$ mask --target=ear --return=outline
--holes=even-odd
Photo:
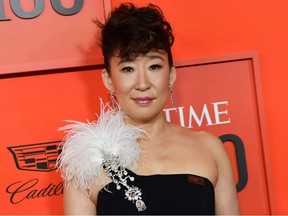
[[[173,65],[170,69],[170,70],[169,85],[172,86],[173,85],[175,81],[177,76],[176,69]]]
[[[115,91],[114,90],[112,82],[111,76],[106,69],[103,69],[102,72],[102,80],[105,87],[111,92]]]

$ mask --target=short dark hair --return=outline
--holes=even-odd
[[[109,17],[105,23],[97,22],[97,24],[101,29],[101,46],[106,70],[110,73],[110,60],[113,55],[116,55],[122,58],[132,59],[142,54],[145,54],[153,50],[162,50],[166,51],[168,56],[169,66],[173,66],[173,60],[171,51],[171,47],[174,42],[174,38],[170,24],[166,20],[161,9],[157,5],[150,4],[146,7],[137,7],[131,3],[124,3],[111,12]]]

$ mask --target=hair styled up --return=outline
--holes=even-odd
[[[174,38],[170,24],[166,21],[160,8],[156,5],[150,4],[146,7],[136,7],[131,3],[123,3],[117,8],[113,10],[105,23],[96,22],[101,29],[101,46],[106,70],[110,73],[110,60],[112,56],[117,56],[121,58],[133,59],[142,54],[146,54],[150,51],[157,50],[162,50],[167,52],[168,56],[169,66],[173,66],[173,60],[171,51],[171,47],[174,42]]]

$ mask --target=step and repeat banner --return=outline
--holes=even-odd
[[[61,151],[59,145],[64,134],[56,129],[65,125],[64,120],[70,119],[82,121],[92,121],[96,119],[95,113],[99,112],[99,98],[109,101],[109,96],[101,80],[102,59],[100,50],[97,46],[97,31],[93,19],[103,19],[110,10],[110,2],[102,0],[46,0],[25,1],[17,0],[0,0],[0,93],[1,132],[0,153],[0,173],[1,177],[0,192],[1,205],[0,214],[62,214],[63,183],[59,172],[55,170],[56,159]],[[241,210],[243,214],[270,214],[272,184],[269,178],[269,163],[261,89],[257,52],[189,60],[176,60],[177,72],[177,79],[173,88],[175,101],[174,107],[168,101],[163,113],[168,121],[174,122],[192,130],[207,130],[219,136],[226,148],[232,163]]]
[[[63,185],[60,173],[55,170],[56,159],[61,151],[58,146],[64,134],[57,131],[58,128],[66,124],[62,120],[69,119],[85,120],[88,118],[95,119],[94,113],[99,111],[99,104],[98,97],[106,98],[106,91],[99,84],[102,60],[101,50],[97,44],[98,32],[93,20],[98,19],[102,22],[110,9],[110,0],[24,0],[0,0],[0,111],[1,115],[0,170],[1,181],[0,188],[0,199],[1,203],[0,214],[63,214],[62,201]]]
[[[51,69],[55,69],[97,64],[101,63],[101,51],[98,47],[95,39],[97,35],[96,26],[92,21],[96,19],[103,21],[106,13],[110,12],[110,0],[95,0],[91,1],[79,0],[0,0],[0,30],[1,38],[0,42],[1,48],[0,57],[1,61],[0,68],[0,74],[27,72]]]

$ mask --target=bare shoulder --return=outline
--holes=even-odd
[[[211,151],[213,154],[217,155],[222,154],[226,154],[226,152],[223,144],[219,137],[209,132],[205,131],[196,131],[198,132],[193,132],[197,138],[206,149]]]
[[[219,137],[207,131],[195,131],[176,125],[172,126],[175,127],[174,129],[178,137],[185,139],[191,146],[191,143],[195,143],[196,145],[200,145],[207,150],[208,150],[217,154],[225,153],[225,150],[222,142]]]
[[[193,132],[191,130],[190,134],[191,138],[197,141],[197,145],[200,144],[209,154],[212,158],[216,165],[217,179],[214,186],[215,188],[215,205],[216,214],[230,214],[239,215],[240,213],[238,204],[236,186],[231,165],[229,157],[224,146],[222,142],[218,137],[211,133],[205,131]]]
[[[173,133],[172,137],[167,138],[169,142],[172,142],[174,152],[180,157],[185,159],[185,165],[192,174],[197,174],[208,178],[215,186],[218,178],[218,164],[222,157],[221,155],[225,155],[226,152],[220,139],[216,136],[211,133],[204,131],[195,131],[176,125],[175,127],[173,124]],[[198,165],[201,164],[201,166]]]
[[[221,174],[221,169],[226,168],[230,165],[230,161],[227,153],[222,141],[221,142],[220,138],[213,134],[207,131],[194,131],[184,128],[182,128],[183,132],[185,135],[188,143],[187,148],[192,148],[193,151],[198,150],[198,154],[200,154],[204,156],[208,156],[213,162],[216,166],[216,169],[217,177],[218,179],[220,172]]]
[[[201,146],[201,154],[207,155],[207,151],[209,156],[214,162],[216,166],[216,176],[217,176],[214,187],[215,187],[215,194],[216,214],[232,214],[239,215],[240,213],[237,197],[236,186],[231,165],[229,157],[224,146],[222,142],[218,137],[213,134],[206,131],[199,131],[195,132],[188,129],[183,128],[178,130],[184,135],[188,137],[186,138],[192,141],[189,141],[196,146]]]

